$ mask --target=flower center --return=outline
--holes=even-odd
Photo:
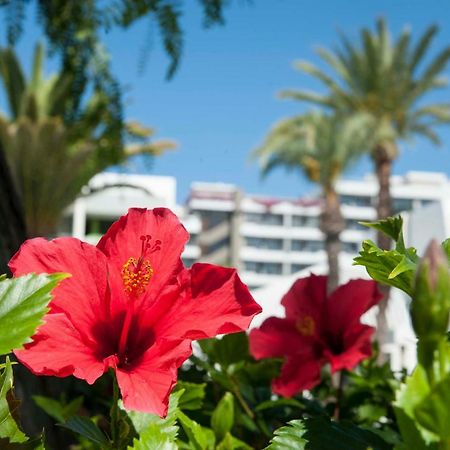
[[[311,336],[315,334],[315,322],[313,318],[311,316],[307,315],[307,316],[302,317],[297,320],[296,325],[297,330],[304,336]]]
[[[150,281],[154,274],[153,268],[146,256],[160,250],[161,246],[161,240],[156,240],[152,245],[150,242],[152,238],[148,235],[140,237],[142,243],[141,248],[141,254],[139,258],[131,257],[128,259],[122,267],[121,273],[125,292],[132,297],[138,297],[144,293]]]

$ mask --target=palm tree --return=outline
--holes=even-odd
[[[323,199],[323,208],[320,218],[320,228],[325,236],[325,243],[329,267],[328,288],[330,292],[338,286],[339,280],[339,271],[338,258],[341,246],[340,235],[345,228],[345,222],[341,212],[339,197],[336,191],[335,186],[337,180],[347,168],[359,158],[370,144],[370,136],[366,133],[368,116],[356,115],[347,118],[315,112],[283,120],[274,126],[262,145],[254,151],[253,156],[258,159],[264,175],[275,168],[281,166],[291,170],[296,170],[321,187]]]
[[[450,46],[445,48],[430,60],[429,50],[433,38],[438,31],[436,26],[429,27],[414,46],[411,42],[410,30],[405,29],[396,40],[392,41],[384,20],[379,19],[374,33],[366,28],[362,29],[359,42],[342,35],[339,47],[332,51],[321,48],[316,52],[330,69],[329,73],[308,62],[297,62],[297,68],[319,80],[328,90],[323,94],[308,91],[288,90],[281,93],[282,97],[314,103],[342,114],[366,113],[372,117],[371,124],[375,138],[370,153],[373,160],[379,184],[379,194],[377,208],[378,218],[384,218],[392,215],[392,201],[390,191],[390,178],[393,161],[398,157],[398,140],[418,136],[425,137],[435,144],[439,144],[440,140],[435,131],[435,126],[450,122],[450,103],[439,102],[428,104],[422,102],[425,94],[448,85],[447,81],[441,76],[450,58]],[[390,240],[380,232],[378,236],[378,245],[383,248],[389,248]]]
[[[66,73],[43,78],[43,48],[40,44],[36,47],[31,77],[27,80],[15,54],[11,49],[0,50],[0,76],[3,81],[11,116],[0,115],[0,138],[16,188],[22,200],[28,235],[33,236],[54,234],[65,208],[72,203],[91,177],[111,165],[123,162],[128,156],[142,153],[156,155],[173,146],[173,142],[163,141],[151,143],[147,140],[154,132],[135,123],[127,124],[125,130],[116,128],[117,122],[111,119],[107,96],[99,91],[94,91],[77,117],[70,117],[67,113],[73,99],[71,87],[71,76]],[[124,140],[130,145],[123,145]]]

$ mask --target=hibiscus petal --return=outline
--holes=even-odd
[[[91,348],[85,345],[80,335],[63,313],[47,314],[44,323],[33,338],[33,342],[26,345],[25,349],[14,352],[18,359],[22,363],[34,373],[38,375],[65,377],[71,375],[85,380],[90,384],[94,383],[104,372],[104,364],[95,357]]]
[[[328,300],[328,322],[327,327],[332,335],[340,335],[344,334],[346,329],[353,324],[359,322],[360,318],[364,313],[381,300],[382,296],[377,286],[377,283],[371,280],[355,279],[337,288],[330,296]]]
[[[344,351],[338,355],[333,354],[327,350],[324,351],[324,356],[330,361],[332,373],[344,369],[351,370],[363,360],[371,356],[372,350],[371,338],[375,330],[374,328],[366,325],[356,324],[347,329],[343,337]]]
[[[151,313],[159,318],[155,324],[155,335],[174,338],[201,339],[211,337],[215,335],[242,331],[247,329],[253,317],[261,311],[261,307],[255,302],[246,285],[242,283],[235,269],[224,268],[208,264],[197,264],[193,265],[191,269],[183,273],[182,287],[184,291],[170,304],[170,310],[166,310],[167,302],[159,302]]]
[[[126,409],[142,411],[142,412],[153,413],[163,417],[167,414],[169,398],[170,393],[177,380],[177,370],[182,364],[192,353],[190,340],[178,340],[174,341],[160,340],[155,343],[142,357],[138,363],[128,370],[117,368],[116,373],[118,382],[121,392],[124,405]]]
[[[327,276],[317,276],[312,274],[309,277],[298,279],[284,296],[281,302],[286,311],[286,317],[293,320],[298,320],[299,318],[310,317],[314,320],[314,329],[320,324],[322,317],[322,313],[327,297]]]
[[[272,317],[264,321],[260,328],[251,330],[249,337],[250,352],[255,359],[278,357],[297,354],[302,351],[302,348],[308,348],[308,344],[296,329],[294,323],[287,319]]]
[[[276,393],[284,397],[291,397],[304,390],[308,390],[320,383],[321,361],[312,357],[302,357],[298,355],[288,358],[282,367],[280,376],[273,381],[272,386],[272,390]]]
[[[120,280],[113,283],[118,289],[122,289],[120,277],[120,272],[124,264],[131,258],[137,259],[141,256],[143,242],[140,237],[152,236],[149,242],[150,248],[146,250],[145,258],[149,261],[154,272],[147,291],[150,296],[155,294],[175,274],[181,270],[182,266],[180,256],[188,239],[189,235],[175,214],[165,208],[156,208],[151,210],[136,208],[130,208],[128,213],[113,224],[99,242],[97,246],[108,258],[111,275]],[[157,241],[162,242],[157,245]]]
[[[99,315],[109,315],[109,309],[107,291],[107,264],[106,257],[96,247],[73,238],[65,237],[48,241],[42,238],[37,238],[26,241],[10,261],[9,266],[13,274],[17,276],[31,272],[42,273],[67,272],[73,276],[62,281],[53,291],[54,298],[51,303],[52,312],[64,312],[79,332],[83,333],[83,338],[95,341],[91,333],[92,327]]]

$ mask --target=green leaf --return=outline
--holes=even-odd
[[[416,409],[430,393],[430,386],[428,382],[427,375],[425,368],[419,364],[398,391],[396,400],[394,404],[394,409],[404,443],[413,442],[415,447],[411,447],[412,450],[422,450],[423,445],[428,445],[431,438],[430,433],[420,425],[417,421],[415,414]],[[414,437],[420,435],[420,439]]]
[[[211,360],[225,367],[226,367],[244,360],[250,360],[250,358],[247,333],[243,332],[226,335],[220,339],[216,338],[201,340],[198,342],[203,352],[207,354]]]
[[[90,418],[84,417],[76,416],[71,418],[65,423],[60,425],[61,426],[70,430],[86,438],[87,439],[100,445],[109,445],[109,441],[107,437]]]
[[[416,422],[401,409],[397,407],[394,407],[395,414],[404,445],[401,449],[408,450],[428,450],[436,448],[434,444],[427,444],[422,436],[420,431],[417,426]]]
[[[375,405],[371,403],[369,404],[363,404],[357,407],[357,415],[360,420],[371,423],[378,421],[382,416],[386,416],[386,407],[379,405]]]
[[[233,438],[230,433],[227,433],[222,440],[218,445],[216,448],[216,450],[234,450],[235,448],[233,440]]]
[[[259,412],[265,410],[279,407],[288,406],[293,408],[304,409],[304,405],[299,401],[292,398],[281,398],[274,400],[268,400],[260,403],[254,408],[255,412]]]
[[[275,430],[273,439],[271,441],[270,445],[265,450],[303,450],[308,441],[304,437],[306,430],[305,426],[301,420],[293,420],[289,422],[288,421],[288,425]]]
[[[46,450],[43,436],[41,436],[23,443],[12,443],[6,438],[0,438],[0,449],[3,450]]]
[[[444,240],[441,245],[442,245],[442,248],[447,257],[450,266],[450,238],[449,238],[445,240]]]
[[[178,400],[178,407],[183,410],[197,410],[201,408],[204,400],[206,383],[192,383],[179,380],[176,385],[175,392],[182,390],[184,391],[180,398]]]
[[[83,397],[81,396],[76,398],[67,404],[65,402],[56,400],[48,397],[40,396],[33,396],[33,399],[38,406],[46,412],[46,413],[57,421],[62,423],[66,421],[77,414],[83,402]]]
[[[316,417],[304,421],[306,431],[303,436],[308,441],[307,450],[392,450],[392,445],[387,443],[380,437],[376,434],[364,429],[358,427],[350,423],[346,423],[342,422],[338,423],[330,420],[326,417]]]
[[[24,343],[31,342],[30,338],[35,332],[38,326],[42,323],[42,319],[48,310],[47,306],[51,299],[51,291],[58,283],[70,275],[58,273],[60,274],[42,275],[29,274],[21,277],[4,280],[0,284],[0,354],[7,354],[13,349],[20,348]]]
[[[397,397],[395,402],[395,406],[405,411],[406,414],[412,418],[414,418],[414,410],[430,392],[430,387],[427,378],[426,370],[419,364],[401,387],[397,393]]]
[[[363,225],[374,229],[383,233],[390,237],[396,242],[400,240],[403,244],[402,230],[403,224],[403,220],[401,216],[394,216],[396,217],[391,217],[381,220],[374,222],[358,222]]]
[[[224,439],[226,434],[232,429],[234,422],[234,399],[233,395],[228,391],[222,398],[213,412],[211,419],[211,426],[218,440]]]
[[[422,427],[438,436],[441,441],[450,441],[450,407],[450,377],[448,377],[435,385],[430,392],[415,409],[415,416],[417,420]]]
[[[134,439],[132,447],[128,446],[128,450],[177,450],[178,448],[175,442],[175,438],[170,434],[165,433],[156,423],[150,425],[140,434],[139,439]]]
[[[28,439],[18,426],[18,419],[17,415],[19,402],[15,398],[13,394],[13,376],[12,365],[7,357],[5,367],[0,376],[0,442],[3,438],[11,443],[25,443]],[[2,445],[2,448],[7,448]]]
[[[180,399],[184,394],[184,390],[179,390],[170,395],[168,414],[164,419],[155,414],[151,414],[134,411],[126,411],[137,433],[140,434],[149,428],[155,429],[159,429],[161,433],[168,436],[174,440],[178,434],[177,415],[179,414],[178,403]]]
[[[188,417],[183,412],[179,411],[178,414],[178,419],[188,437],[190,442],[195,450],[205,450],[214,449],[215,442],[215,438],[214,434],[211,430],[204,427]]]
[[[402,230],[403,222],[401,216],[392,217],[372,223],[359,222],[364,225],[382,232],[393,239],[395,242],[395,248],[391,250],[383,250],[370,240],[364,241],[362,250],[359,256],[354,259],[354,264],[365,266],[368,273],[373,279],[380,282],[400,289],[412,296],[412,286],[414,274],[419,259],[414,248],[406,248],[404,242]]]
[[[408,253],[403,254],[396,250],[383,250],[370,240],[365,240],[362,245],[362,249],[358,257],[354,258],[354,264],[364,266],[371,278],[381,283],[396,287],[402,290],[411,296],[412,295],[414,274],[417,264],[417,258],[413,249],[407,249]]]

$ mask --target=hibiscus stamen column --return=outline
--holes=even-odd
[[[160,250],[161,241],[157,240],[153,245],[150,244],[151,236],[147,235],[139,237],[142,241],[141,250],[141,254],[139,258],[130,257],[123,266],[121,273],[125,292],[128,298],[128,302],[127,309],[120,336],[118,350],[119,361],[126,363],[127,361],[126,353],[127,349],[127,340],[134,312],[134,303],[145,291],[154,273],[153,269],[150,263],[145,257],[147,253],[151,253]]]

